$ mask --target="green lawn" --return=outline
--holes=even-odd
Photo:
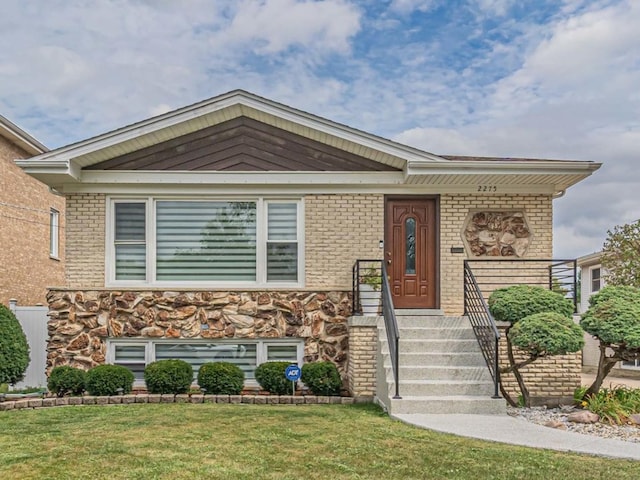
[[[440,478],[481,479],[492,478],[553,479],[558,478],[593,479],[597,478],[640,479],[640,462],[613,460],[515,447],[472,440],[422,430],[391,420],[372,405],[260,405],[182,404],[148,405],[128,405],[66,407],[0,412],[0,479],[104,479],[192,479],[196,478],[245,479],[388,479]]]

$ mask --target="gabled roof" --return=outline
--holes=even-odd
[[[540,192],[557,193],[587,177],[601,165],[593,162],[507,159],[475,157],[448,157],[433,154],[346,126],[241,90],[234,91],[82,141],[48,152],[31,159],[18,162],[27,172],[46,183],[63,191],[77,189],[79,184],[105,185],[117,183],[145,184],[208,184],[217,183],[245,185],[249,183],[278,185],[337,184],[412,186],[417,189],[424,184],[443,189],[461,185],[468,189],[478,185],[510,185],[514,188],[534,185]],[[339,175],[339,162],[328,163],[337,169],[332,175],[328,171],[303,176],[304,169],[294,172],[268,171],[252,177],[249,172],[216,172],[172,171],[170,176],[166,172],[135,169],[118,172],[97,169],[105,165],[113,165],[112,159],[135,157],[141,151],[180,142],[193,134],[239,118],[245,118],[313,142],[341,151],[362,164],[371,161],[381,165],[380,172],[372,172],[373,168],[362,168],[366,175]]]
[[[0,114],[0,135],[27,152],[32,155],[38,155],[49,151],[49,149],[33,137],[20,128],[5,117]]]

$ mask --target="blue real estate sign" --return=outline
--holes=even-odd
[[[287,379],[294,382],[300,379],[301,375],[301,370],[299,366],[294,364],[288,366],[285,371],[285,375]]]

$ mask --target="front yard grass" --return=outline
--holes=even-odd
[[[127,405],[66,407],[0,412],[0,479],[191,479],[198,478],[231,479],[421,479],[425,478],[468,479],[551,479],[567,477],[585,479],[605,478],[640,479],[640,462],[607,459],[517,447],[468,439],[422,430],[391,420],[373,405],[266,405],[182,404],[148,405]]]

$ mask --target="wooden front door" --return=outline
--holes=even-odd
[[[439,302],[437,296],[437,218],[436,211],[437,201],[433,198],[387,198],[386,203],[385,240],[385,259],[395,308],[437,308]]]

